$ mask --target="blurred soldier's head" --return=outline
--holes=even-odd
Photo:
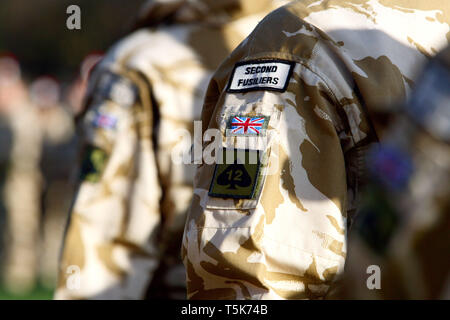
[[[17,60],[11,55],[4,55],[0,57],[0,112],[5,112],[13,108],[14,104],[20,101],[26,97],[25,89],[21,79],[21,71],[20,66]]]
[[[60,99],[60,88],[59,84],[56,80],[49,76],[41,76],[32,82],[30,86],[30,96],[32,103],[40,109],[40,110],[45,111],[58,106]]]

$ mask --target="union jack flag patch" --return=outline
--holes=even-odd
[[[117,122],[117,118],[113,116],[105,114],[99,113],[98,112],[93,120],[93,125],[98,128],[109,129],[115,129]]]
[[[227,136],[255,136],[264,135],[268,124],[269,117],[265,116],[258,115],[252,116],[243,116],[239,115],[237,116],[230,116],[228,123],[226,133]]]

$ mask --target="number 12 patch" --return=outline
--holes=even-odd
[[[213,197],[247,199],[252,199],[254,196],[257,183],[260,172],[261,163],[259,157],[261,152],[254,150],[230,149],[223,149],[222,154],[222,163],[216,164],[214,175],[210,187],[209,196]]]

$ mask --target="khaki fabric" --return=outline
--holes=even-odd
[[[333,296],[343,272],[347,254],[347,231],[358,202],[359,189],[365,180],[364,161],[366,150],[377,141],[376,129],[370,119],[371,111],[400,103],[409,96],[418,73],[426,60],[448,44],[450,37],[450,4],[444,1],[413,1],[353,0],[308,1],[304,0],[286,5],[267,16],[252,33],[222,64],[210,82],[202,113],[203,129],[219,129],[220,147],[229,150],[244,148],[262,153],[268,160],[257,177],[256,190],[250,199],[215,195],[220,176],[216,179],[213,172],[223,170],[217,165],[204,163],[198,166],[194,186],[194,197],[185,227],[182,252],[187,274],[188,299],[313,299]],[[271,66],[281,68],[281,63],[293,63],[292,75],[277,72],[278,82],[286,80],[286,90],[257,89],[232,92],[238,85],[229,86],[231,78],[242,76],[233,69],[242,64],[246,66],[265,61]],[[230,122],[235,117],[265,117],[268,126],[265,134],[250,136],[229,134]],[[206,141],[202,146],[205,152],[213,143]],[[237,189],[233,183],[228,189]]]
[[[172,161],[173,150],[188,150],[192,141],[183,139],[183,134],[194,132],[193,120],[199,118],[204,94],[213,71],[219,64],[251,31],[264,16],[283,2],[273,1],[263,10],[258,6],[241,17],[214,24],[195,22],[183,24],[167,24],[152,28],[142,28],[126,37],[112,48],[91,75],[87,99],[87,109],[82,119],[82,131],[85,137],[85,155],[81,165],[82,177],[79,189],[75,198],[66,235],[60,268],[59,285],[55,295],[56,299],[141,299],[145,297],[185,298],[185,272],[179,255],[186,211],[192,198],[193,167]],[[164,2],[157,1],[159,9]],[[165,8],[172,13],[173,8]]]

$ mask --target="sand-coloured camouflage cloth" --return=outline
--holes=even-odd
[[[141,27],[114,46],[93,72],[86,101],[87,108],[82,120],[82,131],[85,137],[84,155],[81,164],[80,185],[72,210],[61,261],[59,282],[55,297],[61,299],[140,299],[146,297],[185,298],[185,272],[179,255],[186,211],[191,201],[194,167],[172,162],[172,149],[189,150],[191,140],[183,140],[181,134],[193,132],[193,120],[199,117],[208,82],[215,68],[252,30],[265,15],[287,1],[246,0],[242,1],[151,1],[142,14]],[[155,27],[155,22],[164,23]]]
[[[262,162],[251,163],[242,155],[224,164],[202,164],[198,166],[194,186],[195,194],[185,227],[182,254],[187,273],[188,299],[277,299],[320,298],[332,296],[343,272],[347,253],[347,231],[358,200],[358,190],[365,180],[364,159],[367,148],[377,141],[376,128],[370,117],[371,110],[388,107],[399,103],[409,96],[417,75],[426,60],[448,44],[450,37],[450,2],[434,0],[358,0],[350,1],[334,0],[324,1],[307,0],[294,2],[268,15],[219,68],[209,86],[202,113],[203,129],[220,129],[220,148],[230,155],[244,149],[246,153],[259,152]],[[257,121],[263,121],[267,129],[261,131]],[[213,143],[204,142],[205,152]]]

